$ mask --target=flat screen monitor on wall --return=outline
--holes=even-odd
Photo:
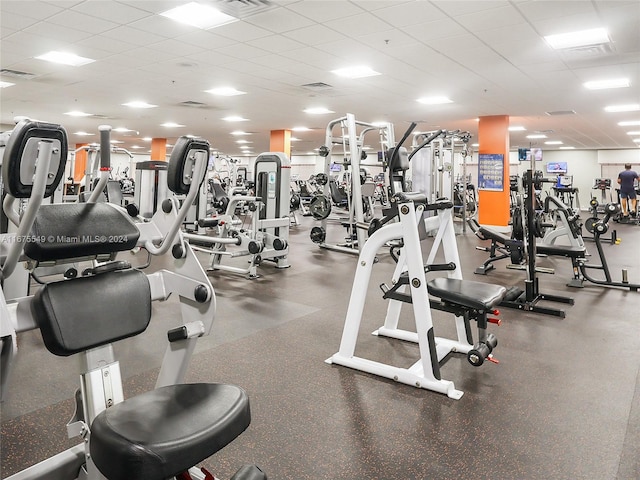
[[[549,162],[551,163],[547,163],[546,168],[547,173],[552,173],[563,174],[567,173],[568,169],[567,168],[567,162]]]
[[[522,162],[531,160],[531,155],[533,155],[536,161],[542,161],[542,148],[518,148],[518,160]]]
[[[342,168],[343,167],[339,164],[335,163],[331,163],[330,167],[330,171],[333,172],[341,172]]]

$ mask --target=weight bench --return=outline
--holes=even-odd
[[[500,326],[500,320],[495,317],[489,317],[490,314],[497,314],[496,307],[504,300],[508,290],[502,286],[467,280],[445,277],[439,277],[427,281],[427,290],[431,297],[429,301],[430,307],[436,310],[447,312],[463,319],[466,339],[469,344],[474,344],[470,321],[476,320],[480,338],[487,338],[482,342],[477,343],[474,348],[468,356],[469,361],[475,366],[480,366],[487,359],[492,360],[490,353],[497,344],[497,338],[492,334],[486,335],[486,330],[488,323],[494,323]],[[409,284],[409,278],[407,272],[403,272],[391,289],[382,287],[383,293],[383,298],[396,300],[406,303],[412,303],[411,295],[400,291]],[[425,272],[444,270],[455,270],[455,264],[444,264],[442,265],[425,265]],[[477,355],[476,349],[482,350],[482,355]],[[385,332],[381,328],[378,333]]]
[[[468,224],[473,232],[479,239],[484,241],[488,240],[492,241],[490,247],[484,247],[476,246],[476,249],[489,252],[490,256],[482,265],[474,270],[475,274],[485,275],[495,268],[492,262],[507,258],[511,259],[512,264],[517,265],[521,264],[524,259],[524,245],[522,241],[514,239],[505,235],[500,232],[488,229],[480,225],[474,218],[468,220]]]

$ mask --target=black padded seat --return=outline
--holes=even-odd
[[[571,258],[584,258],[586,254],[586,248],[578,246],[556,245],[536,245],[536,253],[544,255],[555,256],[563,256]]]
[[[160,480],[171,478],[197,464],[223,448],[243,432],[250,425],[250,412],[248,395],[241,388],[232,385],[199,383],[173,385],[159,388],[128,399],[105,410],[96,417],[91,426],[90,452],[96,466],[108,480],[129,480],[133,479]]]
[[[502,301],[507,292],[506,288],[502,286],[467,280],[462,280],[443,277],[438,277],[427,282],[428,293],[439,298],[443,301],[477,310],[488,310],[492,309]]]

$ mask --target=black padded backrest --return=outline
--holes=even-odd
[[[38,145],[41,140],[52,141],[52,153],[47,184],[45,191],[45,197],[51,196],[62,178],[64,173],[68,150],[66,131],[60,125],[26,119],[19,122],[11,133],[4,152],[2,167],[3,182],[8,192],[16,198],[29,198],[31,194],[36,161],[38,153]]]
[[[151,295],[149,283],[145,274],[137,270],[130,269],[122,271],[115,271],[88,277],[83,277],[46,284],[34,296],[31,303],[32,313],[40,329],[45,345],[50,352],[59,356],[67,356],[139,334],[147,328],[151,317]]]
[[[24,254],[30,258],[42,262],[86,257],[122,251],[130,250],[136,246],[140,233],[134,223],[121,211],[116,207],[107,203],[62,204],[42,205],[38,211],[30,235],[29,242],[25,243]]]
[[[169,189],[177,194],[184,194],[188,193],[191,183],[191,177],[195,159],[194,154],[198,151],[205,151],[208,159],[210,145],[206,140],[184,136],[179,137],[174,146],[170,157],[167,180]],[[204,180],[204,175],[200,182]]]

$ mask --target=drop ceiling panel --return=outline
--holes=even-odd
[[[165,52],[176,57],[185,56],[196,54],[204,51],[204,48],[171,39],[167,39],[160,42],[154,43],[149,45],[148,48]]]
[[[427,45],[430,40],[462,35],[468,33],[467,30],[455,21],[448,18],[444,18],[436,21],[430,21],[406,27],[405,32],[418,40],[425,42]]]
[[[279,69],[286,66],[295,66],[300,63],[296,59],[288,58],[281,55],[271,54],[252,58],[251,62],[257,64],[261,66],[263,71],[268,70]]]
[[[339,41],[348,38],[337,30],[321,25],[314,25],[314,26],[298,29],[297,29],[284,33],[284,36],[306,45],[319,45],[327,43]]]
[[[459,1],[454,1],[443,0],[437,1],[430,2],[449,16],[459,16],[482,11],[495,9],[500,7],[504,7],[505,2],[501,1],[482,0],[482,1],[473,0]]]
[[[101,19],[71,10],[66,10],[49,18],[48,17],[48,22],[70,29],[78,30],[94,34],[98,34],[109,29],[116,28],[119,24]]]
[[[142,10],[131,5],[126,5],[117,1],[107,0],[100,0],[102,1],[81,2],[71,8],[71,10],[84,13],[100,19],[117,23],[122,24],[133,22],[152,15],[150,12]],[[139,5],[152,2],[137,2],[133,5]]]
[[[533,24],[537,32],[543,36],[556,34],[560,34],[588,29],[598,28],[602,26],[602,22],[599,17],[595,12],[594,12],[545,19],[533,22]]]
[[[381,50],[383,53],[387,46],[392,45],[396,47],[400,47],[417,43],[416,39],[398,29],[389,29],[382,31],[376,31],[361,36],[357,36],[357,40],[367,45],[369,45]]]
[[[278,53],[292,50],[303,47],[303,44],[292,39],[279,35],[273,35],[268,37],[264,37],[259,39],[246,42],[248,44],[265,50],[274,53]]]
[[[247,23],[257,26],[275,33],[283,33],[294,29],[311,25],[314,23],[312,20],[298,14],[291,10],[283,8],[272,10],[266,12],[253,15],[246,19]]]
[[[232,39],[215,34],[212,30],[208,30],[194,29],[193,31],[177,37],[175,39],[191,45],[195,45],[207,49],[218,48],[222,48],[228,45],[232,45],[236,43],[236,41]]]
[[[393,5],[373,11],[373,14],[377,17],[391,25],[402,28],[419,23],[423,23],[426,21],[434,21],[448,17],[442,11],[436,8],[429,2],[424,1],[422,2],[394,3]]]
[[[218,27],[212,30],[217,35],[237,41],[241,42],[245,42],[269,36],[273,34],[271,31],[246,22],[236,22]]]
[[[363,12],[363,9],[358,6],[356,2],[335,2],[329,3],[325,0],[305,0],[289,5],[287,8],[300,14],[321,24],[330,20],[349,17]]]
[[[111,55],[122,53],[137,48],[137,45],[99,35],[94,35],[94,36],[81,40],[81,46],[90,49],[100,49],[110,53]]]
[[[25,32],[45,37],[52,40],[66,44],[74,43],[86,38],[88,38],[93,35],[90,33],[46,22],[38,22],[38,23],[22,30]],[[74,53],[81,55],[81,53],[73,52]]]
[[[38,19],[30,18],[18,13],[8,12],[2,11],[2,15],[0,15],[0,23],[2,38],[4,38],[7,34],[6,30],[10,31],[9,32],[23,29],[35,24],[38,23]]]
[[[516,8],[532,22],[548,19],[561,18],[577,14],[581,14],[585,12],[596,13],[591,2],[564,0],[558,1],[527,1],[518,3]],[[602,5],[609,3],[613,4],[618,2],[606,2],[599,2],[598,8],[600,9]]]
[[[347,36],[354,37],[367,34],[377,30],[386,30],[389,28],[389,24],[370,13],[362,13],[348,17],[332,20],[325,22],[326,26],[335,30],[343,33]]]
[[[55,5],[48,3],[34,0],[30,1],[8,1],[4,0],[2,3],[2,13],[4,17],[5,12],[14,14],[32,19],[44,20],[62,11],[61,6]]]
[[[114,29],[105,32],[101,35],[109,39],[113,39],[140,46],[144,46],[164,40],[164,37],[123,25]]]
[[[459,15],[456,19],[458,22],[470,31],[475,32],[486,30],[490,30],[498,27],[511,26],[521,24],[525,22],[521,14],[510,5],[499,7],[468,14]]]
[[[147,32],[167,38],[173,38],[193,31],[193,27],[164,17],[155,15],[146,17],[128,24],[128,26],[142,31]]]

